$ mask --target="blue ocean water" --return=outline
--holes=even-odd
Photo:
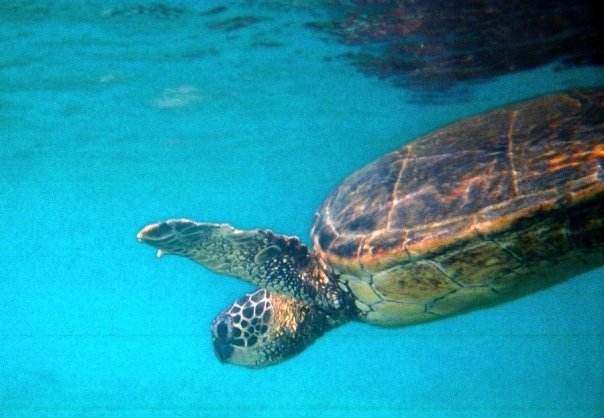
[[[346,46],[327,41],[303,24],[309,11],[253,2],[175,2],[142,6],[137,1],[94,1],[86,2],[50,1],[0,2],[0,243],[0,416],[203,416],[379,417],[394,416],[552,416],[600,417],[604,415],[604,268],[505,305],[425,325],[389,330],[353,322],[330,332],[299,356],[271,368],[255,370],[220,364],[212,352],[209,325],[215,315],[252,286],[231,278],[218,276],[182,258],[154,258],[153,250],[136,242],[135,233],[147,223],[173,217],[230,223],[239,228],[268,228],[309,241],[308,232],[315,211],[332,188],[349,173],[416,136],[444,124],[513,101],[573,87],[603,85],[604,72],[593,68],[557,69],[554,65],[503,76],[474,86],[468,98],[427,104],[417,100],[415,94],[379,79],[363,76],[344,60],[331,59],[348,51]]]

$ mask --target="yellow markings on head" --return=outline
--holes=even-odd
[[[279,334],[294,334],[304,319],[305,313],[303,306],[306,304],[293,298],[275,293],[271,293],[272,304],[274,311],[273,320],[274,322],[271,328],[271,333],[276,332]]]

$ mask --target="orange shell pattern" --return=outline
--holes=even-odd
[[[388,154],[348,177],[326,200],[318,212],[312,230],[316,254],[324,261],[343,289],[355,295],[360,319],[383,325],[398,325],[423,321],[502,301],[544,287],[601,264],[604,242],[604,90],[585,90],[547,96],[473,117],[428,134]]]

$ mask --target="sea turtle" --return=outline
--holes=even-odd
[[[175,254],[189,257],[216,272],[236,276],[261,288],[238,299],[215,319],[211,326],[215,351],[220,360],[252,367],[268,366],[297,354],[325,332],[348,321],[358,320],[381,326],[398,326],[423,322],[498,303],[523,295],[602,265],[604,256],[604,89],[569,92],[547,96],[475,116],[426,135],[390,153],[351,175],[329,195],[316,215],[311,232],[314,252],[295,237],[281,236],[267,230],[239,230],[225,224],[198,223],[187,219],[174,219],[146,226],[137,234],[138,239],[159,249],[158,254]]]

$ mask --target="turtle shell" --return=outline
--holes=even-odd
[[[472,117],[424,136],[388,154],[351,175],[331,193],[317,213],[311,232],[317,256],[325,262],[329,273],[345,291],[353,293],[359,319],[382,325],[400,325],[424,321],[499,302],[539,289],[602,264],[604,245],[604,90],[585,90],[547,96]]]

